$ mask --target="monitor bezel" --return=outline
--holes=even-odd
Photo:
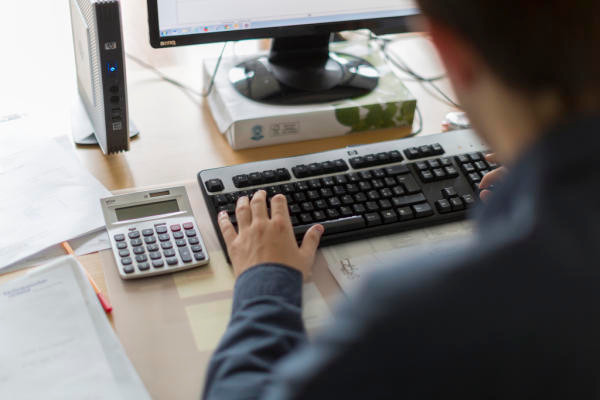
[[[163,48],[199,44],[233,41],[250,39],[273,38],[326,34],[327,33],[363,29],[368,29],[377,34],[412,32],[412,24],[411,20],[419,15],[418,9],[407,9],[406,15],[391,17],[310,24],[294,25],[278,27],[236,30],[221,32],[190,34],[165,37],[161,37],[158,22],[158,0],[147,0],[150,43],[153,48]]]

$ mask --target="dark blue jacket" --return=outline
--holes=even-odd
[[[261,265],[243,273],[236,284],[231,322],[209,366],[204,396],[210,399],[416,399],[435,398],[458,399],[600,399],[600,117],[576,119],[549,132],[515,164],[490,203],[478,212],[475,240],[433,257],[397,261],[397,266],[381,269],[340,309],[330,327],[308,344],[301,317],[301,275],[282,265]]]

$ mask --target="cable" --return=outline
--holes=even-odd
[[[215,83],[216,75],[219,69],[225,50],[227,46],[228,42],[225,42],[221,50],[220,54],[218,58],[208,86],[202,93],[176,80],[169,77],[163,73],[158,69],[150,64],[135,56],[129,53],[126,53],[126,56],[142,66],[147,69],[151,70],[163,80],[191,93],[197,96],[204,97],[208,97],[212,91]]]
[[[383,38],[376,35],[369,31],[368,38],[369,42],[374,41],[378,45],[380,50],[384,56],[385,60],[417,81],[423,84],[427,84],[441,96],[445,102],[452,106],[460,109],[462,107],[447,95],[435,82],[444,78],[447,76],[443,75],[428,78],[419,74],[412,69],[397,55],[390,52],[388,48],[389,44],[393,43],[392,39]]]

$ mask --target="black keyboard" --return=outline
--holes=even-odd
[[[288,201],[290,215],[298,241],[314,223],[322,223],[326,229],[320,245],[340,243],[465,219],[468,211],[478,200],[478,185],[483,175],[498,167],[484,160],[485,145],[471,132],[467,130],[377,143],[293,157],[244,164],[201,171],[197,176],[213,223],[224,251],[227,253],[217,222],[217,214],[225,209],[236,226],[235,205],[240,196],[251,196],[260,189],[265,190],[269,199],[279,193],[284,194]]]

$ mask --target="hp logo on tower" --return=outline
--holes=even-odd
[[[259,141],[263,139],[264,137],[262,133],[263,132],[263,128],[261,125],[257,125],[252,128],[252,134],[251,139],[255,141]]]

